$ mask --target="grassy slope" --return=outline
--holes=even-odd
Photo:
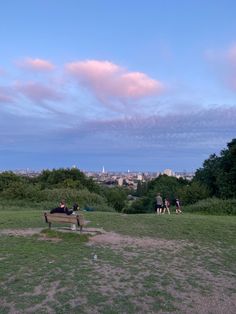
[[[236,217],[218,216],[209,216],[185,214],[180,216],[129,215],[93,212],[95,213],[85,213],[86,219],[91,221],[91,226],[102,227],[106,230],[116,232],[134,237],[150,237],[156,239],[168,239],[176,243],[176,249],[166,247],[159,247],[148,248],[131,245],[119,247],[100,246],[92,247],[84,244],[85,239],[74,234],[68,235],[53,233],[47,235],[61,238],[61,242],[39,241],[38,236],[26,237],[0,236],[0,293],[2,297],[0,301],[0,313],[9,313],[10,309],[23,313],[28,312],[46,313],[54,311],[58,313],[94,313],[98,312],[107,313],[164,312],[169,313],[173,312],[194,313],[194,308],[198,306],[196,298],[213,297],[218,294],[222,299],[222,291],[226,299],[231,297],[236,292],[233,288],[232,279],[235,283],[236,237]],[[11,211],[0,211],[0,229],[9,228],[22,228],[45,227],[41,212],[34,210],[27,210],[21,211],[12,209]],[[98,256],[98,260],[95,264],[92,258],[95,252]],[[185,244],[178,246],[178,241]],[[231,309],[226,309],[229,314]]]
[[[147,236],[155,238],[174,239],[179,239],[195,241],[199,241],[211,244],[212,243],[232,244],[236,244],[235,230],[236,228],[236,216],[210,216],[190,214],[176,215],[174,214],[169,216],[167,215],[158,216],[153,214],[135,215],[125,215],[114,213],[92,212],[93,213],[85,212],[84,211],[85,219],[90,221],[90,226],[97,227],[102,227],[107,231],[112,231],[121,233],[126,235],[137,236]],[[15,211],[0,211],[0,229],[7,228],[25,228],[46,227],[43,216],[43,211],[29,210],[19,210]]]

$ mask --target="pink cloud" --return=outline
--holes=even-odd
[[[212,63],[214,67],[214,72],[215,70],[217,71],[219,76],[226,86],[234,91],[236,91],[236,43],[230,46],[226,49],[218,50],[209,50],[206,52],[206,56],[208,61],[212,62]]]
[[[108,61],[86,60],[88,61],[79,61],[66,64],[66,69],[69,74],[76,78],[79,83],[85,86],[93,92],[100,99],[106,100],[115,98],[120,100],[139,99],[143,97],[160,94],[165,89],[164,84],[159,81],[152,79],[145,74],[140,72],[129,72],[125,69],[115,64]]]
[[[236,66],[236,44],[235,44],[231,46],[226,53],[226,57],[230,63],[232,65]]]
[[[234,91],[236,91],[236,44],[234,44],[227,50],[225,54],[225,58],[227,63],[227,72],[226,81],[227,81],[230,88]]]
[[[59,101],[63,99],[63,95],[54,89],[43,84],[38,82],[24,82],[26,83],[17,82],[15,86],[15,89],[23,95],[31,100],[35,102],[54,101]]]
[[[53,70],[55,66],[49,61],[37,58],[36,59],[28,58],[27,58],[22,61],[18,62],[18,65],[23,68],[29,69],[35,71],[51,71]]]

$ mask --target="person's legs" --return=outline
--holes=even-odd
[[[75,224],[71,224],[71,230],[76,231],[76,225]]]
[[[71,224],[71,230],[76,231],[77,230],[76,225],[77,224]],[[77,214],[73,211],[72,210],[72,215],[76,215]]]

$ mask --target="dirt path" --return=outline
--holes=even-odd
[[[24,229],[0,229],[0,237],[1,235],[14,236],[30,236],[38,234],[40,234],[42,230],[46,229],[44,228],[26,228]],[[84,228],[83,230],[83,234],[95,235],[105,233],[105,231],[101,228]],[[56,227],[51,230],[55,231],[64,232],[75,233],[79,234],[81,233],[77,230],[78,231],[73,231],[68,227]]]

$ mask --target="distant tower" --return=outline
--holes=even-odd
[[[105,173],[105,169],[103,165],[102,172],[103,173]]]

